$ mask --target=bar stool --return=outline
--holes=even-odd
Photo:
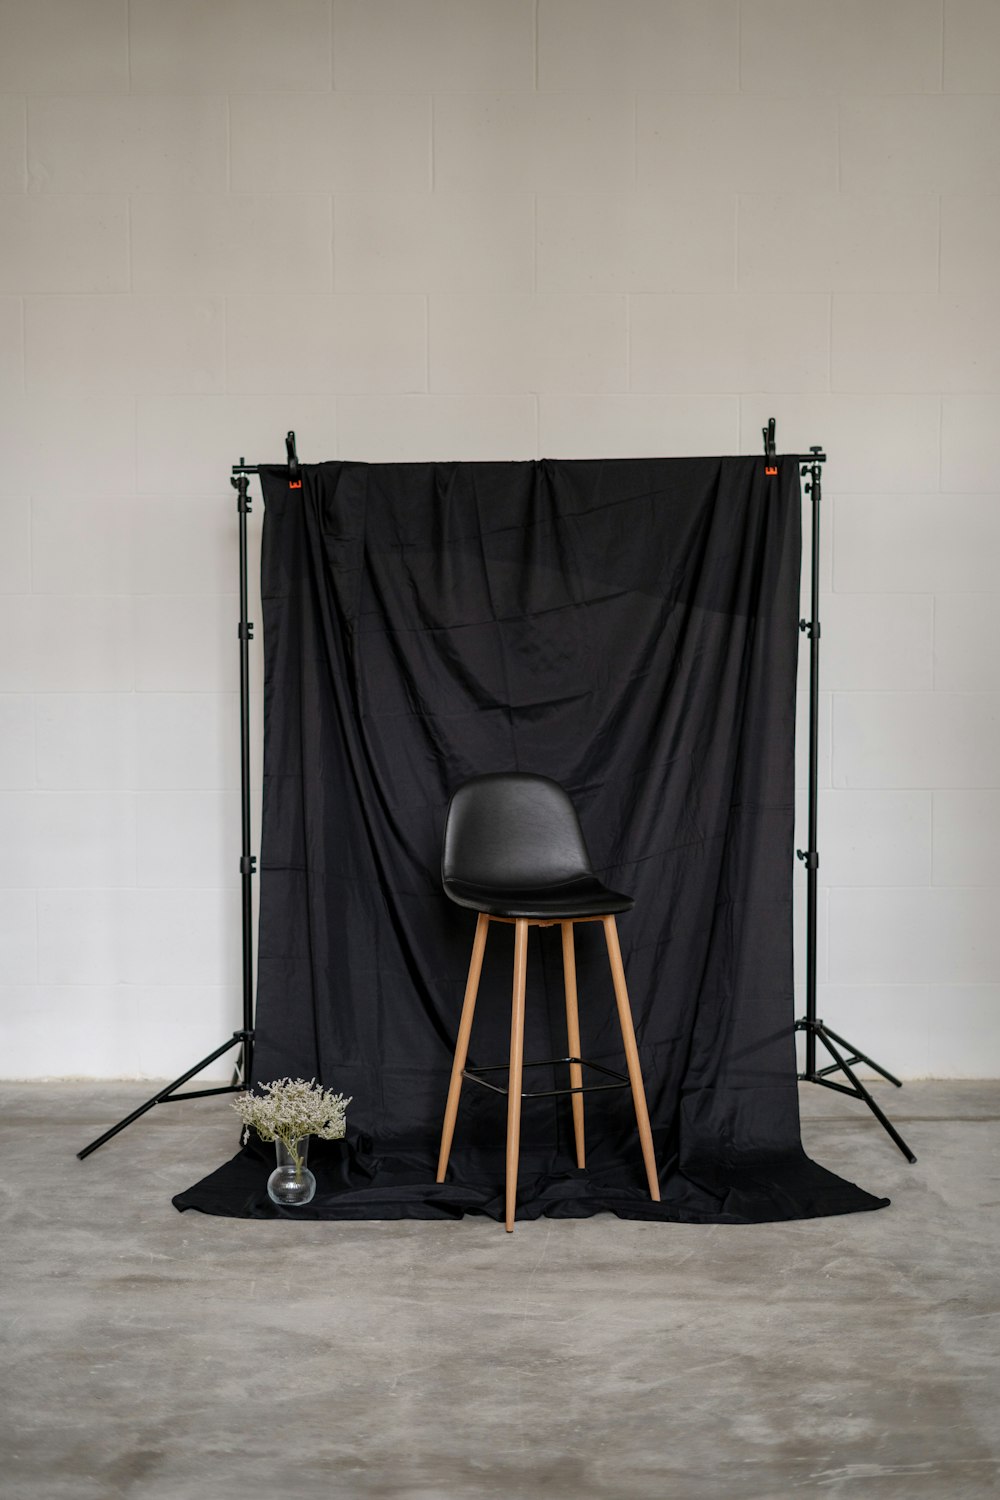
[[[660,1197],[650,1124],[614,914],[632,910],[634,899],[605,887],[593,871],[575,809],[566,792],[550,778],[526,773],[492,773],[473,778],[453,793],[447,813],[442,862],[443,890],[456,904],[479,912],[444,1118],[436,1182],[444,1182],[464,1077],[507,1096],[505,1229],[514,1229],[522,1098],[571,1094],[577,1165],[585,1167],[583,1093],[596,1089],[631,1087],[643,1159],[652,1200]],[[581,1058],[573,924],[596,921],[603,923],[627,1064],[627,1077]],[[471,1069],[465,1067],[488,929],[491,921],[515,926],[513,990],[508,1086],[504,1089],[481,1075],[508,1070],[508,1065]],[[528,928],[561,926],[569,1057],[524,1063],[523,1046]],[[523,1067],[547,1066],[568,1063],[571,1088],[531,1092],[522,1091]],[[616,1082],[583,1086],[583,1067],[611,1076]]]

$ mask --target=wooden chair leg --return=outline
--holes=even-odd
[[[602,917],[608,951],[634,1104],[641,1146],[651,1197],[655,1201],[660,1201],[660,1196],[652,1137],[630,1005],[618,937],[615,916]]]
[[[455,1052],[443,1127],[436,1182],[444,1182],[454,1133],[462,1084],[462,1075],[466,1061],[489,923],[486,913],[479,913]]]
[[[581,1055],[574,939],[574,923],[570,920],[561,922],[562,946],[569,1055],[578,1059]],[[581,1170],[585,1167],[584,1100],[582,1094],[575,1093],[571,1095],[577,1165]],[[582,1087],[582,1069],[579,1063],[570,1063],[570,1086],[575,1089]]]
[[[513,1232],[515,1219],[522,1087],[528,921],[518,919],[515,928],[515,941],[508,1093],[506,1165],[506,1202],[505,1225],[507,1232]]]

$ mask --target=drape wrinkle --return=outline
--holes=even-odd
[[[250,1217],[382,1218],[502,1215],[504,1101],[470,1085],[463,1092],[448,1183],[436,1185],[434,1167],[475,918],[447,902],[440,887],[440,848],[446,804],[456,786],[482,771],[527,770],[554,777],[573,797],[600,878],[637,898],[619,926],[661,1176],[662,1203],[649,1201],[628,1091],[586,1095],[587,1170],[575,1167],[569,1099],[524,1102],[518,1215],[746,1223],[871,1209],[886,1203],[812,1162],[801,1148],[796,1081],[792,941],[795,686],[799,634],[800,500],[797,463],[784,459],[770,478],[760,458],[540,460],[536,462],[303,465],[301,489],[290,489],[284,467],[262,468],[265,727],[255,1079],[311,1075],[352,1097],[346,1142],[317,1145],[318,1194],[306,1210],[280,1210],[266,1198],[266,1151],[254,1143],[174,1201],[179,1208]],[[575,929],[583,1056],[619,1069],[623,1053],[600,924]],[[559,929],[531,932],[525,1057],[566,1053]],[[504,1061],[508,1050],[512,945],[510,930],[491,926],[470,1052],[471,1067]],[[528,1086],[553,1087],[567,1082],[550,1067]]]

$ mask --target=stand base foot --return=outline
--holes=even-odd
[[[807,1033],[807,1069],[798,1075],[799,1080],[817,1084],[862,1100],[868,1107],[900,1151],[912,1165],[918,1159],[884,1113],[870,1092],[853,1071],[853,1066],[858,1063],[871,1067],[895,1087],[902,1087],[901,1081],[836,1033],[827,1028],[822,1020],[804,1018],[795,1022],[795,1030]],[[832,1064],[818,1070],[815,1065],[815,1041],[820,1041],[833,1060]],[[847,1084],[834,1081],[827,1075],[840,1072],[848,1079]],[[838,1047],[844,1048],[850,1055],[842,1055]]]
[[[179,1094],[175,1091],[233,1047],[238,1045],[241,1049],[238,1072],[245,1079],[249,1077],[253,1040],[253,1031],[242,1030],[234,1033],[232,1037],[77,1153],[78,1159],[83,1160],[124,1129],[158,1104],[239,1091],[242,1085],[235,1083]]]

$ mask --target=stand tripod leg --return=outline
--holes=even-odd
[[[828,1028],[823,1022],[819,1021],[816,1028],[817,1033],[821,1033],[848,1049],[853,1055],[854,1061],[861,1062],[873,1069],[889,1082],[898,1088],[902,1087],[901,1081],[882,1066],[866,1055],[862,1053],[849,1042]]]
[[[863,1100],[901,1152],[912,1165],[917,1159],[901,1136],[881,1109],[871,1094],[857,1077],[848,1062],[838,1051],[830,1039],[831,1035],[821,1026],[817,1026],[814,1033],[823,1044],[850,1082],[856,1097]],[[824,1083],[827,1081],[814,1076],[810,1079],[807,1074],[807,1081]]]
[[[236,1045],[245,1046],[246,1039],[244,1033],[235,1033],[230,1039],[120,1121],[76,1154],[80,1160],[84,1159],[136,1120],[160,1103],[168,1100],[180,1086],[194,1077],[212,1062]],[[225,1086],[205,1092],[219,1093],[235,1091],[230,1087]]]

